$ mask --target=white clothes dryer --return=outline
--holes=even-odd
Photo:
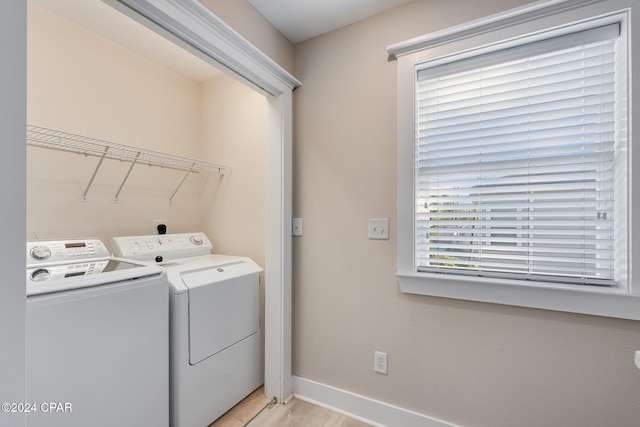
[[[26,412],[27,427],[59,427],[168,426],[169,420],[168,331],[168,285],[165,274],[159,267],[114,258],[100,239],[67,240],[27,242],[26,307],[26,401],[30,406]]]
[[[170,421],[172,427],[204,427],[208,425],[264,383],[261,353],[259,310],[259,280],[261,269],[251,258],[211,254],[212,244],[203,232],[194,233],[116,237],[112,239],[111,247],[118,256],[159,264],[166,272],[169,283],[170,321]]]

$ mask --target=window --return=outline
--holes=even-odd
[[[399,125],[399,280],[403,291],[424,294],[640,319],[637,307],[629,314],[619,305],[638,304],[629,279],[629,180],[630,79],[628,53],[630,9],[617,9],[622,1],[604,1],[570,10],[521,9],[522,22],[513,21],[514,14],[505,14],[508,24],[495,18],[431,37],[432,43],[411,41],[423,45],[399,60]],[[533,12],[542,17],[530,19]]]
[[[415,248],[417,271],[612,286],[621,285],[615,264],[615,245],[626,245],[624,234],[614,232],[620,221],[615,220],[618,207],[626,205],[626,176],[615,171],[626,166],[626,122],[615,119],[626,114],[626,92],[615,82],[627,80],[623,70],[616,69],[616,60],[624,49],[617,23],[527,45],[510,50],[418,70],[416,87]]]

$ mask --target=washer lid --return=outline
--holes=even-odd
[[[26,286],[27,296],[77,289],[97,286],[153,276],[160,276],[163,272],[161,268],[154,265],[146,265],[134,263],[127,260],[112,258],[88,260],[76,263],[58,264],[31,267],[26,270]]]

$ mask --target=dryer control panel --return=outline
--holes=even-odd
[[[212,250],[212,244],[208,237],[202,232],[157,235],[137,236],[130,236],[116,237],[112,238],[111,247],[116,256],[137,260],[154,261],[159,263],[166,262],[176,259],[210,254]]]
[[[102,240],[98,239],[73,239],[69,240],[41,241],[27,241],[27,267],[33,267],[41,265],[48,265],[64,263],[79,262],[90,260],[107,258],[111,257],[111,253]]]

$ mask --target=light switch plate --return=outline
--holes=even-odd
[[[389,219],[385,218],[380,219],[369,219],[369,239],[374,239],[389,240]]]
[[[293,228],[292,232],[293,236],[300,237],[302,236],[302,218],[293,218]]]

